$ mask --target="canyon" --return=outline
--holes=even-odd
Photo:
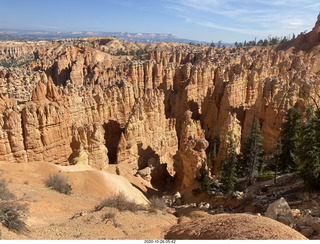
[[[314,105],[314,100],[318,101],[319,72],[317,44],[309,51],[299,51],[299,40],[311,38],[310,44],[314,45],[314,37],[311,33],[297,39],[288,50],[278,50],[274,47],[253,47],[248,50],[232,48],[217,49],[206,46],[200,47],[174,43],[146,44],[125,43],[115,38],[87,38],[48,42],[20,44],[2,42],[0,60],[29,59],[28,65],[0,69],[1,98],[1,138],[0,159],[6,161],[15,162],[44,161],[62,165],[74,164],[80,161],[97,169],[104,169],[109,163],[130,164],[137,170],[151,166],[151,180],[156,184],[164,178],[172,181],[177,169],[187,168],[188,164],[181,156],[181,150],[193,150],[197,143],[192,143],[183,149],[184,133],[190,133],[193,137],[207,141],[200,151],[204,151],[216,137],[222,142],[225,132],[230,131],[234,136],[239,153],[241,144],[248,134],[252,121],[257,118],[261,125],[264,149],[267,153],[271,153],[280,131],[280,126],[287,110],[292,107],[297,107],[303,111],[308,104]],[[120,49],[126,52],[144,50],[144,60],[139,60],[134,56],[116,56],[112,54]],[[184,126],[185,121],[198,125],[189,127],[193,132],[186,132]],[[206,161],[206,155],[201,152],[196,161]],[[218,165],[214,165],[214,173],[218,172]],[[34,56],[31,62],[29,56]]]
[[[75,165],[79,167],[104,171],[116,165],[132,175],[127,178],[139,177],[150,187],[159,192],[181,192],[195,186],[203,168],[207,168],[207,152],[215,139],[222,142],[226,134],[231,135],[236,144],[236,152],[240,152],[241,145],[249,133],[253,120],[257,119],[261,126],[262,143],[266,154],[272,154],[286,111],[293,107],[303,111],[310,105],[315,106],[319,105],[320,67],[320,15],[314,29],[308,34],[301,33],[296,39],[277,46],[242,48],[217,48],[174,43],[155,43],[149,44],[125,42],[113,37],[97,37],[70,39],[48,42],[18,42],[10,41],[0,42],[0,148],[0,161],[8,163],[20,163],[45,162],[61,166]],[[219,160],[215,161],[211,171],[212,175],[218,174]],[[224,151],[221,143],[218,152],[217,160]]]

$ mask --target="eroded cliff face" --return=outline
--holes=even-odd
[[[174,157],[178,149],[178,139],[175,127],[175,119],[167,119],[165,115],[164,94],[162,90],[154,89],[156,90],[146,89],[143,97],[137,99],[124,131],[121,135],[117,152],[117,163],[126,163],[135,165],[135,171],[142,170],[146,168],[150,168],[151,184],[161,186],[167,184],[162,182],[163,179],[169,179],[173,177],[175,173],[174,168]]]
[[[30,43],[24,47],[21,43],[0,43],[0,59],[12,58],[29,61],[13,68],[0,67],[0,160],[13,162],[46,161],[62,165],[79,163],[100,169],[106,168],[109,163],[127,164],[132,165],[133,173],[143,170],[150,174],[149,180],[160,188],[164,181],[172,181],[174,176],[181,188],[188,187],[199,173],[200,168],[206,164],[205,150],[208,146],[208,142],[218,137],[221,141],[227,133],[236,142],[238,152],[243,141],[249,133],[252,121],[256,119],[260,122],[263,139],[263,146],[267,153],[272,151],[280,130],[280,126],[287,110],[293,106],[303,110],[310,104],[319,103],[319,74],[320,70],[319,19],[313,31],[299,38],[282,50],[278,47],[253,47],[247,50],[234,48],[217,49],[205,46],[200,47],[174,43],[152,44],[141,44],[122,42],[114,38],[86,38],[52,42]],[[308,51],[299,48],[302,43],[310,43]],[[219,164],[218,159],[213,169],[216,174]]]
[[[208,142],[205,138],[204,132],[201,128],[199,121],[192,120],[192,112],[188,110],[185,113],[185,120],[182,126],[180,137],[180,145],[178,153],[178,162],[176,168],[177,175],[176,182],[178,189],[182,190],[197,184],[196,179],[201,176],[200,174],[206,170],[208,170],[207,165],[207,158],[205,150],[209,146]]]
[[[105,131],[100,123],[95,122],[93,123],[82,126],[78,126],[74,123],[72,130],[72,143],[71,141],[72,154],[70,155],[69,162],[74,165],[78,165],[83,167],[90,166],[97,169],[102,170],[106,169],[109,161],[108,156],[108,150],[105,145],[105,141],[104,137]]]

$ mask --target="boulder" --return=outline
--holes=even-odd
[[[138,170],[137,174],[139,174],[142,178],[146,180],[150,180],[151,176],[150,177],[151,173],[151,169],[150,167],[146,167],[140,170]]]
[[[300,233],[307,237],[310,237],[314,232],[314,231],[311,227],[307,226],[302,226],[298,229],[300,229]]]
[[[265,214],[265,216],[275,220],[277,220],[283,223],[288,225],[294,223],[293,215],[292,215],[290,207],[284,198],[280,198],[280,199],[269,205]]]
[[[300,217],[301,215],[301,211],[298,209],[291,209],[291,212],[293,216],[294,219],[295,217],[295,219]]]
[[[294,223],[294,220],[288,216],[279,216],[277,219],[278,221],[284,224],[289,226]]]
[[[312,229],[318,233],[320,233],[320,218],[309,216],[306,219],[306,221],[307,225],[311,227]]]

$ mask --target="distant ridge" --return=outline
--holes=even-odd
[[[195,40],[180,38],[172,34],[160,33],[139,33],[117,32],[95,32],[91,31],[69,32],[56,32],[33,30],[16,30],[0,29],[0,40],[5,41],[13,40],[18,41],[50,41],[64,39],[73,38],[88,37],[92,36],[96,37],[109,36],[113,36],[123,41],[135,42],[144,43],[167,42],[187,43],[191,42],[195,44],[208,44],[207,42]],[[222,45],[231,46],[231,44],[227,43],[222,43]]]

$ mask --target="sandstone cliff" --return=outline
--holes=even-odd
[[[107,168],[108,163],[126,164],[132,166],[133,174],[142,175],[160,189],[163,184],[162,179],[169,183],[175,178],[182,188],[188,187],[199,173],[200,167],[207,167],[205,151],[210,141],[217,137],[221,140],[226,132],[233,137],[239,151],[241,144],[249,132],[253,120],[257,118],[262,126],[263,146],[267,153],[271,152],[279,134],[282,121],[287,110],[292,107],[296,107],[303,111],[307,105],[319,104],[319,76],[320,68],[319,19],[312,31],[297,38],[295,42],[296,48],[303,43],[312,44],[312,49],[282,49],[271,47],[255,47],[247,50],[234,48],[218,49],[206,46],[195,46],[173,43],[151,44],[139,44],[123,42],[114,38],[84,38],[50,42],[30,43],[24,46],[20,43],[0,43],[0,59],[14,58],[28,61],[10,68],[0,67],[0,160],[13,162],[46,161],[63,165],[80,162],[99,169]],[[216,174],[219,164],[218,159],[213,169]]]
[[[205,150],[208,146],[208,141],[205,140],[203,131],[201,128],[200,123],[192,120],[192,112],[188,110],[185,113],[185,120],[182,126],[180,137],[180,145],[178,155],[179,160],[176,167],[177,175],[177,179],[176,183],[179,190],[182,190],[196,184],[196,178],[201,177],[201,171],[207,170],[207,159]]]

